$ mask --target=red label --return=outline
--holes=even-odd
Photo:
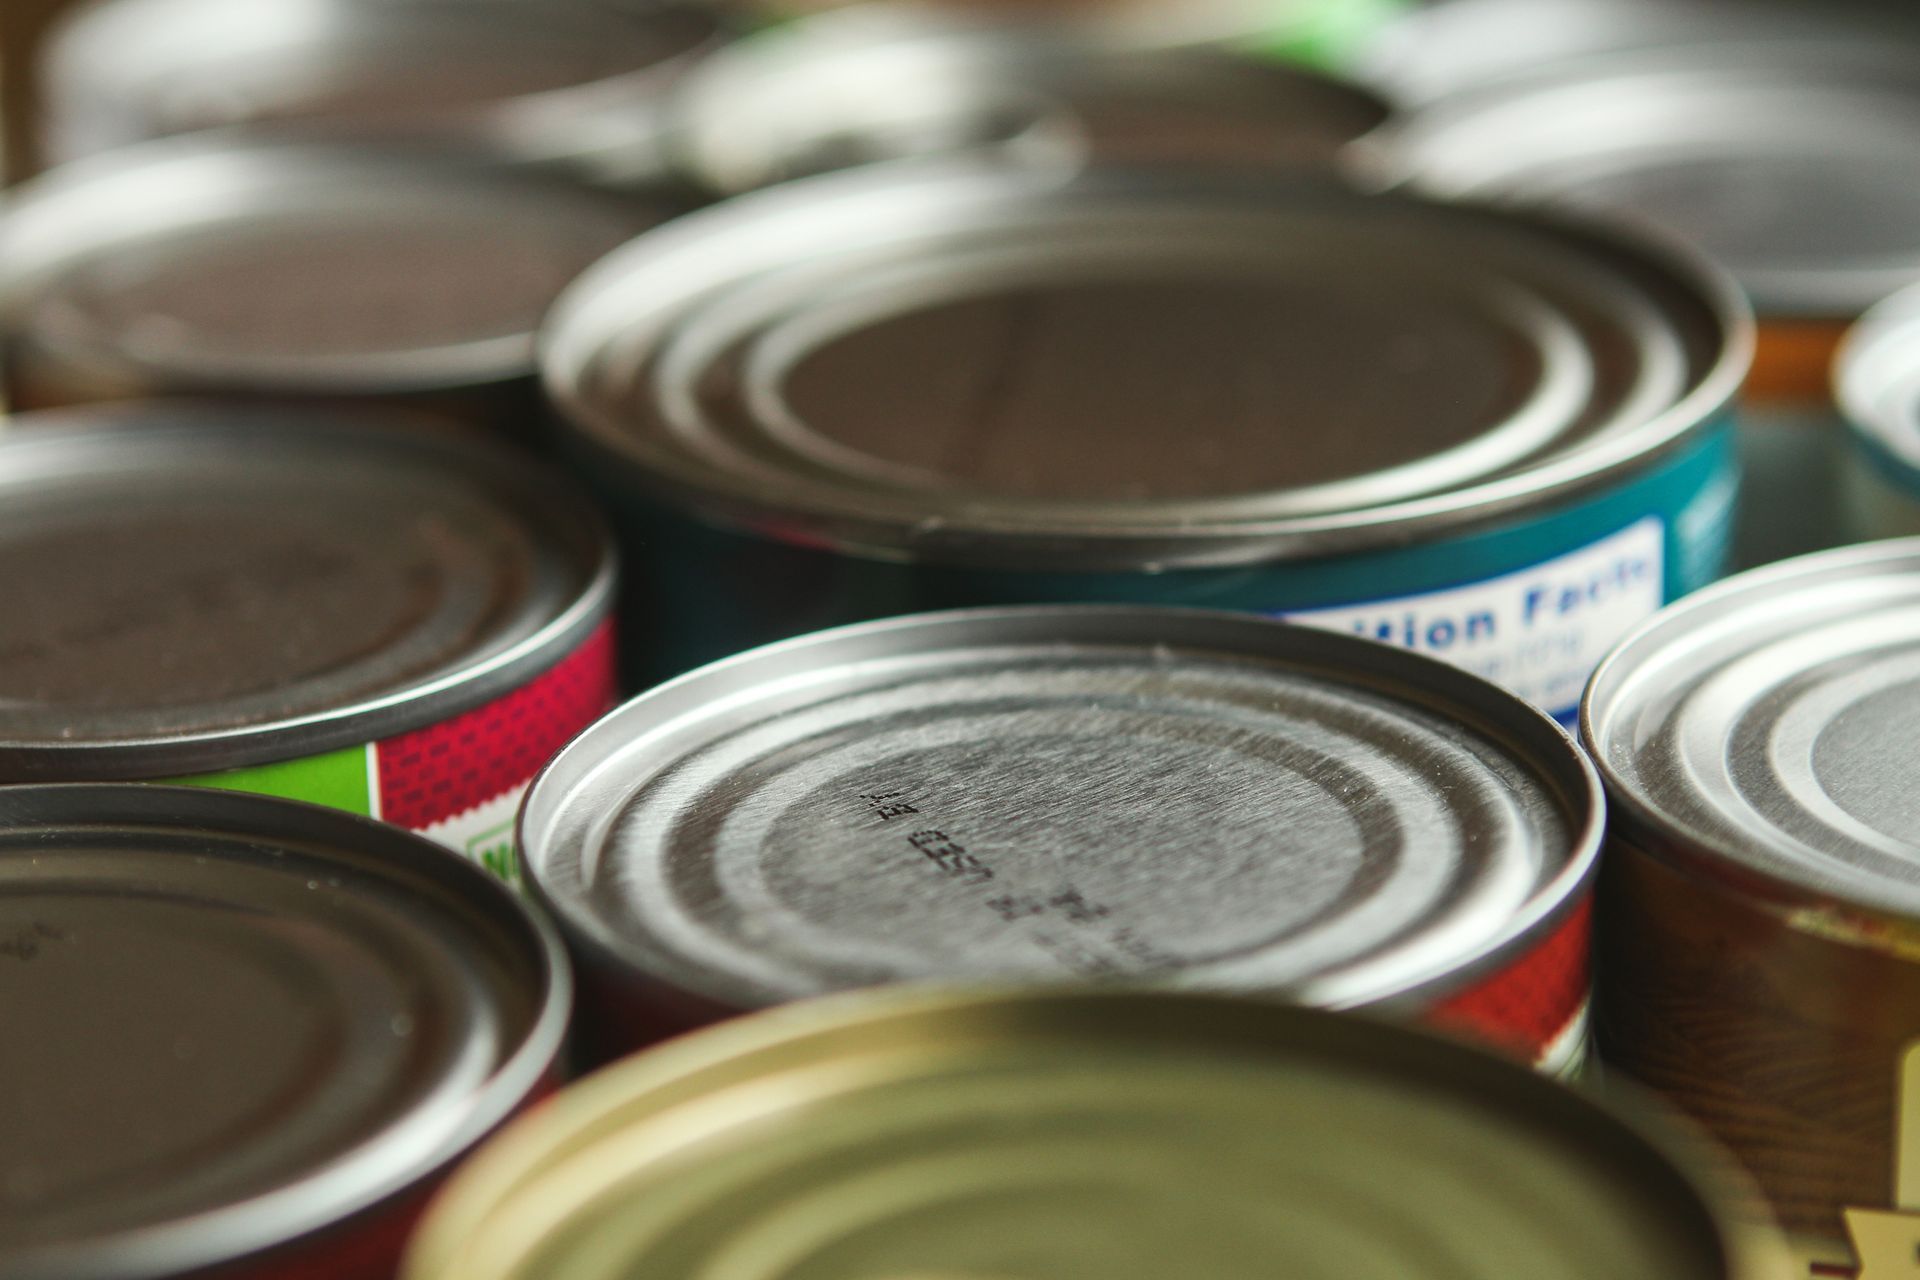
[[[616,695],[615,654],[611,621],[605,621],[556,665],[500,698],[435,725],[387,739],[377,744],[380,815],[384,820],[411,829],[423,829],[466,812],[525,783],[571,739],[613,707]]]
[[[1582,1013],[1589,998],[1591,975],[1590,956],[1592,897],[1585,894],[1553,932],[1509,966],[1435,1006],[1430,1019],[1443,1029],[1455,1030],[1537,1063]]]

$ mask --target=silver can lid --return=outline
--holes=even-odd
[[[645,6],[577,0],[97,0],[78,8],[55,29],[42,56],[47,151],[65,161],[151,138],[226,126],[313,131],[365,140],[410,138],[471,142],[518,160],[587,162],[618,167],[657,162],[661,99],[684,71],[725,37],[714,6],[687,0],[658,0]]]
[[[575,740],[534,783],[521,815],[520,850],[531,881],[575,937],[635,975],[737,1009],[900,980],[1152,978],[1172,986],[1278,992],[1323,1005],[1368,1005],[1456,987],[1571,907],[1598,853],[1603,803],[1592,769],[1555,723],[1496,687],[1427,658],[1351,637],[1238,615],[1156,608],[1039,607],[924,615],[827,631],[715,664],[630,701]]]
[[[572,982],[559,939],[503,885],[441,848],[383,824],[305,805],[222,792],[143,786],[55,786],[0,788],[0,978],[10,1043],[0,1065],[0,1257],[13,1280],[167,1278],[245,1257],[339,1223],[423,1182],[521,1107],[552,1071],[566,1027]]]
[[[1878,44],[1708,42],[1558,62],[1540,74],[1443,99],[1389,127],[1371,145],[1386,176],[1449,195],[1507,195],[1550,200],[1663,230],[1700,248],[1734,272],[1763,316],[1853,317],[1883,296],[1920,277],[1920,39]]]
[[[1068,23],[1010,22],[880,7],[837,12],[768,31],[718,52],[690,77],[680,97],[679,129],[694,176],[712,188],[735,191],[870,161],[979,149],[1039,163],[1203,164],[1332,169],[1342,147],[1386,120],[1388,106],[1367,91],[1302,69],[1213,50],[1144,51]]]
[[[1885,300],[1869,310],[1849,332],[1836,356],[1834,371],[1836,397],[1857,440],[1875,460],[1912,480],[1920,481],[1920,288],[1917,284]]]
[[[685,218],[608,256],[563,295],[543,336],[543,374],[579,438],[621,482],[702,517],[867,554],[1022,567],[1107,568],[1245,562],[1407,540],[1414,532],[1491,520],[1624,474],[1690,437],[1732,396],[1750,358],[1750,322],[1730,282],[1643,245],[1496,210],[1350,192],[1326,181],[1099,173],[1068,180],[1002,166],[897,165],[786,184]]]
[[[25,415],[0,443],[0,595],[25,605],[0,611],[0,780],[148,779],[304,756],[424,726],[498,696],[569,653],[606,613],[615,569],[606,534],[582,497],[512,453],[406,431],[364,429],[320,414],[171,404]]]
[[[181,139],[155,143],[61,168],[19,189],[0,214],[0,322],[23,361],[43,362],[78,380],[157,389],[385,394],[467,387],[532,376],[535,329],[555,296],[593,260],[676,211],[663,203],[605,197],[574,186],[430,154]]]
[[[1920,710],[1920,540],[1893,540],[1810,555],[1740,575],[1672,606],[1629,637],[1597,671],[1582,710],[1582,732],[1618,806],[1665,854],[1746,890],[1813,904],[1841,903],[1920,916],[1920,809],[1913,727]]]

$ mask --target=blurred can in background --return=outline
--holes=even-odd
[[[163,395],[213,396],[329,405],[350,410],[397,405],[535,444],[545,440],[547,415],[535,379],[534,331],[554,297],[592,260],[679,210],[677,204],[615,197],[438,153],[285,146],[195,138],[158,142],[63,167],[19,188],[0,215],[0,342],[17,407],[26,409]]]
[[[1743,28],[1742,5],[1720,5],[1722,37],[1548,62],[1484,86],[1441,97],[1386,130],[1369,149],[1385,175],[1448,195],[1523,197],[1574,206],[1679,235],[1728,268],[1747,290],[1760,320],[1753,371],[1743,398],[1741,437],[1749,496],[1736,545],[1737,563],[1752,565],[1846,541],[1838,472],[1847,448],[1829,386],[1834,352],[1848,325],[1878,300],[1920,276],[1920,24],[1870,23],[1840,6],[1804,6],[1800,24],[1765,40]]]
[[[676,0],[627,5],[571,0],[97,0],[78,7],[51,33],[41,59],[43,149],[54,163],[158,137],[231,125],[291,138],[309,134],[334,141],[441,143],[486,152],[506,164],[552,166],[615,185],[656,180],[663,175],[662,114],[665,97],[683,73],[730,34],[715,6]]]
[[[689,77],[677,101],[675,135],[692,182],[725,194],[870,161],[979,150],[1017,161],[1074,169],[1088,163],[1309,169],[1332,172],[1342,147],[1385,121],[1388,105],[1364,89],[1303,69],[1206,48],[1148,51],[1099,40],[1081,26],[1033,21],[1014,22],[879,6],[821,15],[758,34],[719,52]]]
[[[25,416],[0,444],[0,594],[22,605],[0,614],[0,695],[9,709],[0,737],[0,781],[169,780],[326,803],[426,833],[511,880],[515,874],[511,822],[524,785],[556,750],[612,703],[614,552],[585,498],[508,451],[285,411],[153,405]]]
[[[768,647],[709,667],[630,702],[571,743],[533,784],[519,822],[526,882],[560,922],[579,961],[584,1047],[598,1059],[740,1012],[868,984],[942,980],[1115,981],[1263,993],[1329,1006],[1374,1008],[1437,1025],[1560,1075],[1585,1063],[1590,883],[1604,822],[1598,780],[1571,740],[1547,717],[1490,684],[1415,654],[1341,635],[1225,613],[1085,606],[964,611],[868,623]]]
[[[9,1280],[166,1280],[217,1275],[223,1280],[370,1279],[391,1275],[415,1218],[452,1165],[496,1127],[557,1084],[571,989],[565,954],[551,928],[497,882],[427,842],[385,825],[284,800],[151,786],[0,786],[0,948],[9,1046],[0,1061],[0,1254]]]
[[[1851,535],[1862,540],[1920,534],[1920,290],[1919,286],[1902,291],[1873,308],[1849,333],[1835,365],[1835,390],[1852,432],[1852,445],[1846,465],[1842,505]]]
[[[1286,615],[1403,644],[1459,662],[1568,718],[1600,654],[1661,603],[1717,576],[1736,482],[1722,413],[1747,366],[1751,323],[1730,283],[1690,259],[1567,224],[1477,207],[1355,194],[1329,182],[1155,174],[1059,177],[981,165],[812,178],[691,216],[606,258],[561,298],[546,336],[543,367],[576,460],[610,497],[637,575],[628,604],[646,668],[663,675],[757,643],[863,617],[976,604],[1101,600],[1198,605]]]
[[[1597,960],[1600,1044],[1607,1065],[1661,1090],[1713,1130],[1749,1167],[1805,1256],[1827,1267],[1909,1265],[1920,1237],[1920,935],[1920,818],[1914,726],[1920,714],[1920,540],[1893,540],[1802,557],[1740,575],[1677,604],[1623,644],[1597,672],[1583,715],[1583,737],[1608,784],[1612,829],[1603,871]],[[1844,1217],[1890,1222],[1902,1246],[1879,1257],[1852,1257]],[[1900,1141],[1904,1076],[1907,1139]]]
[[[1411,0],[927,0],[917,7],[937,13],[982,16],[1020,23],[1044,22],[1080,28],[1089,40],[1144,51],[1218,45],[1244,52],[1338,69],[1411,5]],[[879,8],[865,0],[757,0],[757,9],[773,16],[789,16],[842,8]]]
[[[1511,1276],[1550,1280],[1629,1275],[1678,1280],[1782,1280],[1769,1231],[1745,1231],[1725,1214],[1716,1166],[1677,1160],[1666,1136],[1511,1064],[1366,1019],[1222,998],[1131,992],[893,992],[809,1003],[690,1037],[589,1078],[504,1133],[455,1178],[409,1250],[404,1280],[581,1280],[753,1272],[845,1280],[875,1276],[1018,1277],[1022,1280],[1261,1280],[1280,1275],[1386,1280]]]

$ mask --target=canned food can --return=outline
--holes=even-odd
[[[1010,22],[874,6],[824,15],[763,32],[716,54],[688,78],[677,114],[691,176],[703,186],[728,194],[870,161],[981,150],[1004,159],[1071,169],[1089,162],[1333,169],[1340,149],[1387,119],[1387,103],[1363,89],[1303,69],[1204,48],[1146,51],[1098,39],[1082,26],[1034,21]]]
[[[415,433],[367,430],[313,415],[183,406],[22,415],[0,445],[0,596],[32,605],[0,611],[0,696],[9,707],[0,734],[0,782],[168,780],[286,796],[364,813],[426,834],[513,879],[512,817],[528,780],[557,749],[611,706],[615,675],[609,613],[615,568],[610,542],[582,496],[508,452]]]
[[[557,168],[615,184],[656,180],[664,174],[663,104],[680,77],[730,33],[714,5],[660,0],[641,6],[573,0],[401,0],[97,0],[77,7],[53,32],[41,56],[43,148],[50,161],[65,161],[168,135],[233,127],[281,137],[320,136],[355,142],[420,141],[478,148],[508,164]]]
[[[1721,1192],[1699,1165],[1676,1159],[1666,1134],[1511,1064],[1432,1037],[1354,1017],[1219,997],[1133,991],[967,991],[863,993],[760,1015],[634,1058],[576,1085],[486,1147],[438,1200],[407,1256],[403,1280],[595,1280],[620,1275],[788,1274],[828,1280],[885,1275],[1131,1280],[1187,1275],[1233,1280],[1279,1275],[1407,1280],[1496,1275],[1556,1280],[1612,1275],[1712,1280],[1765,1276],[1765,1233],[1743,1234],[1719,1209]]]
[[[1412,0],[925,0],[916,7],[942,14],[989,15],[1002,20],[1076,25],[1090,37],[1113,45],[1144,50],[1223,46],[1247,53],[1338,69],[1375,38],[1377,31],[1409,8]],[[756,0],[759,9],[773,17],[785,18],[853,8],[879,8],[872,0]]]
[[[1750,323],[1732,286],[1705,266],[1563,222],[1278,178],[1087,174],[1070,181],[1001,167],[923,166],[813,178],[696,214],[607,257],[564,294],[544,335],[544,377],[570,428],[565,443],[607,495],[648,584],[631,597],[660,675],[773,639],[863,617],[983,604],[1094,601],[1182,604],[1279,614],[1397,642],[1460,662],[1570,719],[1589,671],[1613,641],[1666,601],[1717,576],[1736,479],[1722,412],[1747,365]]]
[[[415,836],[362,818],[281,800],[170,787],[89,784],[0,788],[0,992],[4,992],[8,1043],[0,1067],[0,1267],[11,1280],[156,1280],[218,1275],[224,1280],[311,1280],[392,1275],[407,1231],[455,1161],[556,1081],[571,992],[565,953],[549,926],[494,880]]]
[[[1920,25],[1862,35],[1860,19],[1844,27],[1837,6],[1805,6],[1806,39],[1740,39],[1738,6],[1721,7],[1723,38],[1552,63],[1535,74],[1441,99],[1387,127],[1367,146],[1384,174],[1446,195],[1507,195],[1548,200],[1654,227],[1684,238],[1727,266],[1744,286],[1759,316],[1758,340],[1740,425],[1748,496],[1736,542],[1736,562],[1746,567],[1846,541],[1845,516],[1837,495],[1847,439],[1830,392],[1832,356],[1848,325],[1881,298],[1920,277],[1920,72]],[[1823,17],[1835,33],[1815,39]]]
[[[1496,687],[1438,662],[1357,638],[1237,615],[1187,610],[1082,606],[965,611],[864,624],[765,648],[712,666],[631,701],[572,742],[534,782],[519,820],[526,878],[578,951],[588,1053],[603,1056],[744,1011],[856,986],[941,979],[1110,980],[1144,976],[1170,986],[1265,992],[1334,1007],[1385,1007],[1494,1044],[1551,1072],[1572,1073],[1585,1058],[1589,880],[1603,831],[1602,797],[1590,766],[1556,723]]]
[[[555,296],[585,267],[613,247],[673,215],[679,205],[610,196],[440,153],[386,152],[180,139],[151,144],[66,167],[21,187],[0,214],[0,336],[20,409],[171,394],[404,407],[537,443],[544,438],[546,413],[535,378],[534,330]]]
[[[1851,431],[1842,495],[1849,534],[1862,540],[1920,534],[1920,285],[1902,291],[1871,309],[1850,332],[1835,361],[1835,391]]]
[[[1713,1130],[1746,1164],[1807,1256],[1824,1267],[1909,1267],[1920,1239],[1920,1029],[1920,845],[1915,839],[1913,726],[1920,667],[1920,540],[1895,540],[1812,555],[1738,576],[1673,607],[1625,642],[1598,671],[1583,710],[1583,736],[1609,787],[1613,824],[1603,881],[1598,962],[1601,1045],[1607,1064],[1661,1090]],[[1843,1214],[1896,1237],[1893,1256],[1860,1234],[1861,1256],[1851,1257]],[[1905,1140],[1896,1140],[1904,1069],[1908,1074]]]

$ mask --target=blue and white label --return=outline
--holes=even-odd
[[[1662,607],[1664,600],[1665,529],[1662,519],[1650,516],[1595,542],[1529,568],[1471,584],[1366,603],[1283,613],[1288,620],[1383,641],[1444,660],[1492,681],[1564,720],[1573,716],[1589,676],[1604,655],[1631,630]]]

